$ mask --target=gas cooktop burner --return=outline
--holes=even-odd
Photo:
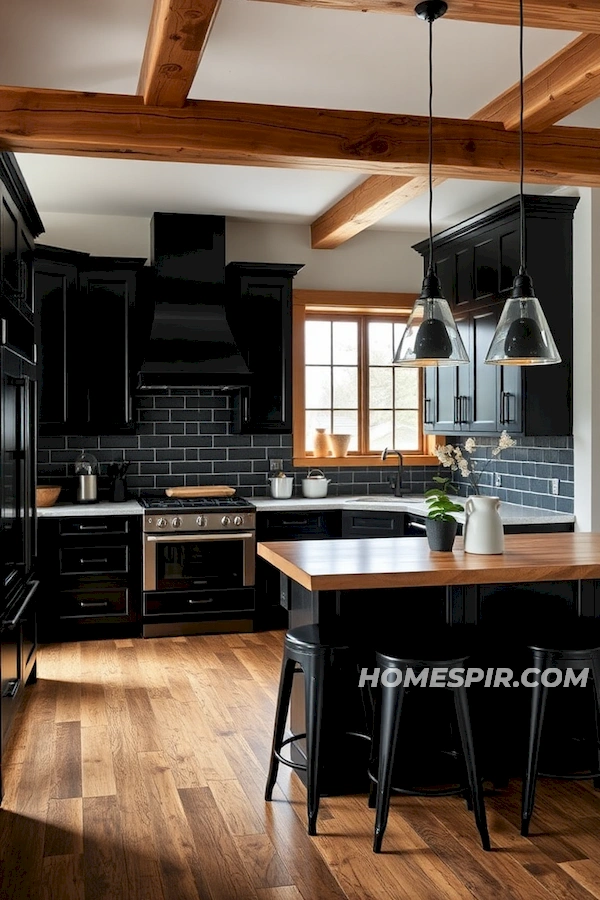
[[[214,511],[222,510],[252,510],[256,508],[246,499],[239,496],[214,498],[205,497],[189,498],[180,498],[143,496],[138,500],[145,509],[158,510],[183,509],[191,510],[200,509],[210,509]]]

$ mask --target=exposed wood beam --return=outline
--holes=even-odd
[[[137,92],[144,99],[144,103],[151,106],[182,107],[186,101],[212,26],[222,0],[154,0],[152,15],[143,58]]]
[[[524,0],[524,22],[526,26],[579,32],[600,33],[600,5],[597,0]],[[506,25],[519,25],[519,0],[450,0],[446,17],[466,21]],[[376,12],[400,14],[414,16],[415,0],[275,0],[283,3],[302,6],[350,10],[364,12]]]
[[[529,131],[542,131],[600,96],[600,35],[581,35],[530,73],[524,81],[525,95],[525,128]],[[321,215],[311,226],[311,247],[318,249],[332,249],[374,224],[427,189],[427,182],[421,178],[408,179],[400,177],[375,175],[367,179]],[[507,130],[517,130],[519,123],[519,87],[518,82],[473,115],[474,120],[501,121]]]
[[[524,126],[527,132],[540,132],[596,99],[600,96],[600,35],[584,33],[531,72],[524,80],[525,97]],[[519,126],[519,84],[517,83],[477,112],[472,118],[493,121],[502,121],[507,130],[517,130]]]
[[[334,249],[377,222],[415,197],[427,190],[428,180],[424,177],[374,175],[369,177],[322,214],[311,226],[311,245],[313,249]],[[434,183],[441,183],[444,179],[434,179]]]
[[[428,119],[424,117],[369,112],[274,106],[213,101],[189,101],[184,109],[144,106],[140,97],[0,86],[0,149],[73,155],[316,169],[400,175],[426,175],[428,159]],[[501,123],[435,117],[436,176],[517,182],[519,171],[518,134],[506,131]],[[524,175],[529,182],[562,185],[600,186],[600,129],[556,127],[528,136]]]

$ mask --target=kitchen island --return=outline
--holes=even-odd
[[[467,555],[459,538],[452,553],[431,553],[425,538],[302,541],[258,543],[258,555],[282,572],[282,595],[286,593],[290,628],[312,623],[367,625],[375,623],[391,634],[394,630],[427,629],[436,624],[487,624],[517,640],[526,627],[544,621],[562,621],[577,616],[600,618],[600,533],[561,533],[505,535],[505,552],[500,555]],[[294,733],[304,732],[304,710],[301,686],[296,684],[292,697],[291,726]],[[513,692],[503,702],[518,703]],[[477,660],[482,667],[495,663],[491,660]],[[336,742],[342,729],[338,718]],[[500,664],[512,663],[509,657]]]

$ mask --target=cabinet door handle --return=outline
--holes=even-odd
[[[454,396],[454,424],[460,424],[460,414],[459,409],[460,403],[460,399],[458,396]]]
[[[425,398],[425,409],[424,424],[433,425],[433,420],[431,417],[431,398]]]
[[[76,527],[81,531],[104,531],[108,530],[108,525],[92,525],[90,526],[81,524]]]
[[[79,562],[81,564],[108,563],[108,558],[96,558],[90,559],[80,558]]]
[[[188,604],[193,605],[210,603],[213,602],[213,598],[208,597],[210,598],[200,599],[188,599]]]
[[[249,421],[249,396],[247,392],[244,391],[242,401],[243,406],[242,417],[245,423]]]
[[[109,604],[108,601],[94,601],[96,602],[88,601],[90,602],[84,601],[80,601],[80,608],[104,607],[108,607]]]
[[[508,392],[503,392],[502,403],[502,414],[503,412],[502,423],[505,424],[510,424],[511,420],[510,415],[510,400],[511,394]]]

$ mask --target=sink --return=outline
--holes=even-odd
[[[383,503],[395,505],[404,504],[424,504],[425,500],[424,495],[407,495],[402,497],[398,497],[385,495],[371,495],[367,496],[354,497],[346,500],[345,503],[359,503],[370,502]]]

